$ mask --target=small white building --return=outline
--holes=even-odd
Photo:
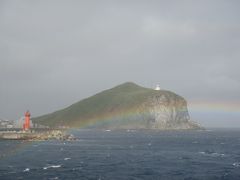
[[[160,90],[161,89],[159,85],[157,84],[156,88],[154,89],[156,90]]]
[[[13,126],[13,121],[8,120],[4,119],[0,119],[0,128],[12,128]]]

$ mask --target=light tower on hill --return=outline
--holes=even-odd
[[[160,90],[160,87],[158,83],[155,89],[156,90]]]

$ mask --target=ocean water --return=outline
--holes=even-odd
[[[205,180],[223,179],[236,180],[240,180],[240,129],[222,129],[220,130],[196,131],[159,131],[127,130],[115,131],[93,130],[73,130],[72,133],[80,139],[76,141],[46,141],[38,142],[16,141],[0,141],[0,179],[28,179],[26,180],[51,179],[83,179],[102,180],[106,179],[115,180],[129,179],[136,180],[140,179],[155,180],[159,179],[174,180],[193,180],[198,179]]]

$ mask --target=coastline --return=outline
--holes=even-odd
[[[45,129],[47,130],[35,131],[37,130],[21,131],[4,131],[0,132],[0,140],[31,140],[35,141],[50,140],[75,140],[75,138],[73,135],[69,134],[66,133],[66,130],[52,129],[51,130]]]

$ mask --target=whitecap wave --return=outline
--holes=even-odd
[[[58,180],[60,178],[57,177],[53,177],[55,178],[50,178],[50,180]]]
[[[225,157],[226,155],[222,153],[212,152],[206,151],[202,151],[198,153],[201,154],[205,156],[218,157]]]
[[[26,168],[22,171],[25,172],[29,172],[30,170],[30,168]]]
[[[70,158],[64,158],[65,161],[72,159]]]
[[[128,129],[127,132],[136,132],[136,130],[130,129]]]
[[[45,170],[52,168],[59,168],[63,165],[53,165],[44,167],[42,168]]]
[[[236,162],[232,164],[234,167],[240,167],[240,162]]]

